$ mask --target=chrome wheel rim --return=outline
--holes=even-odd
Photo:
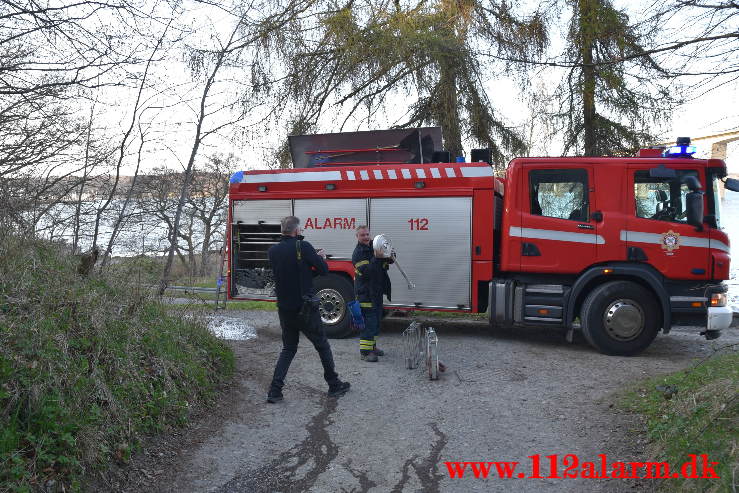
[[[321,317],[323,323],[330,325],[338,323],[344,316],[346,308],[343,298],[338,291],[330,288],[319,290],[318,297],[320,302],[319,306],[319,310]]]
[[[645,324],[645,318],[644,313],[640,305],[634,301],[629,299],[619,299],[612,302],[605,311],[604,316],[604,325],[607,333],[611,338],[621,341],[630,341],[635,339],[643,332]]]

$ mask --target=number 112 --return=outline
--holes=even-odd
[[[412,218],[407,221],[410,225],[410,230],[429,230],[428,226],[430,221],[426,218]]]

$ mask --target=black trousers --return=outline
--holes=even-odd
[[[324,371],[324,377],[329,386],[337,385],[340,381],[335,369],[333,357],[330,345],[325,335],[318,311],[314,312],[311,327],[305,327],[297,310],[278,310],[279,319],[282,331],[283,346],[276,365],[271,385],[269,390],[270,394],[279,394],[284,385],[284,381],[292,361],[297,351],[299,340],[299,332],[303,333],[313,345],[320,357]]]

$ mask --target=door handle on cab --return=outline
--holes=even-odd
[[[603,219],[603,213],[600,211],[595,211],[591,214],[591,218],[595,221],[600,223]]]

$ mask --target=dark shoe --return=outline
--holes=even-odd
[[[376,348],[372,351],[378,356],[385,356],[385,352],[380,349]]]
[[[277,403],[283,400],[283,396],[280,392],[279,394],[268,394],[267,398],[267,402],[272,404]]]
[[[339,397],[345,394],[350,388],[350,383],[346,382],[340,382],[340,383],[330,387],[328,393],[329,397]]]
[[[361,354],[361,360],[369,362],[377,362],[378,360],[377,354],[373,351],[372,351],[365,353]]]

